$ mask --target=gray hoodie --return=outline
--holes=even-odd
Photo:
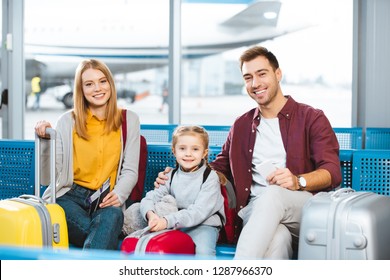
[[[165,195],[170,194],[175,197],[179,211],[168,215],[164,216],[168,222],[167,228],[184,228],[196,226],[201,224],[213,226],[222,226],[221,217],[225,223],[224,203],[220,188],[220,184],[218,176],[216,172],[212,170],[209,175],[206,181],[202,184],[204,171],[207,165],[204,165],[194,172],[184,172],[179,168],[173,177],[171,184],[169,183],[172,172],[168,173],[169,180],[158,188],[148,192],[141,202],[140,209],[143,218],[146,219],[146,213],[150,210],[154,210],[154,205]]]

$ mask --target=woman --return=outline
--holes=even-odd
[[[92,59],[81,61],[75,73],[74,98],[74,109],[63,114],[58,120],[56,127],[57,132],[56,155],[56,168],[57,178],[56,189],[57,203],[65,210],[69,236],[69,242],[75,246],[87,249],[117,249],[118,239],[122,229],[124,204],[136,183],[138,178],[138,166],[140,150],[140,128],[138,115],[128,110],[125,116],[117,106],[117,94],[112,74],[108,68],[103,62]],[[45,129],[52,126],[48,121],[39,121],[34,129],[39,137],[45,137]],[[48,154],[43,152],[42,159],[42,172],[48,170]],[[49,185],[48,174],[42,174],[42,185]],[[49,199],[51,194],[49,190],[43,194],[43,199]],[[121,125],[126,121],[127,129],[121,130]],[[48,146],[48,141],[42,141],[44,146]],[[43,151],[47,151],[49,147],[42,147]],[[122,135],[122,131],[127,131],[127,135]]]

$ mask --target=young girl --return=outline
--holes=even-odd
[[[81,62],[76,70],[74,90],[74,109],[63,114],[59,119],[56,126],[57,133],[56,152],[57,159],[56,164],[57,179],[56,190],[57,203],[65,210],[69,236],[69,242],[74,245],[86,249],[118,249],[118,237],[121,232],[123,221],[122,207],[137,182],[140,147],[140,128],[138,115],[127,110],[126,114],[127,134],[122,136],[123,112],[117,106],[117,95],[112,74],[107,66],[103,62],[92,59],[88,59]],[[39,137],[45,137],[45,129],[52,126],[48,121],[39,121],[34,129]],[[42,184],[48,185],[48,174],[42,173]],[[42,155],[42,171],[49,170],[43,166],[48,158]],[[44,199],[49,199],[51,194],[49,190],[43,194]]]
[[[187,233],[193,240],[196,246],[196,254],[201,255],[215,255],[215,249],[219,234],[219,230],[225,221],[225,215],[223,205],[223,199],[220,189],[220,182],[224,183],[225,179],[223,175],[219,175],[208,166],[208,134],[202,127],[196,126],[180,126],[173,132],[172,151],[176,159],[177,168],[168,173],[169,179],[166,184],[154,190],[147,193],[140,206],[141,215],[147,220],[151,231],[158,231],[175,228]],[[175,197],[179,211],[160,218],[154,211],[154,204],[167,194],[169,194]],[[205,172],[210,172],[204,182]]]

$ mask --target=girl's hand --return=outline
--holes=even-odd
[[[161,218],[156,214],[152,211],[150,211],[147,213],[148,223],[149,228],[150,226],[150,231],[153,232],[159,231],[163,230],[167,228],[167,221],[165,218]]]

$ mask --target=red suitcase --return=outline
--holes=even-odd
[[[138,236],[130,235],[126,237],[123,241],[121,245],[121,251],[130,254],[172,254],[176,254],[195,255],[195,245],[191,237],[187,234],[179,230],[166,230],[155,232],[149,232],[146,227]]]

